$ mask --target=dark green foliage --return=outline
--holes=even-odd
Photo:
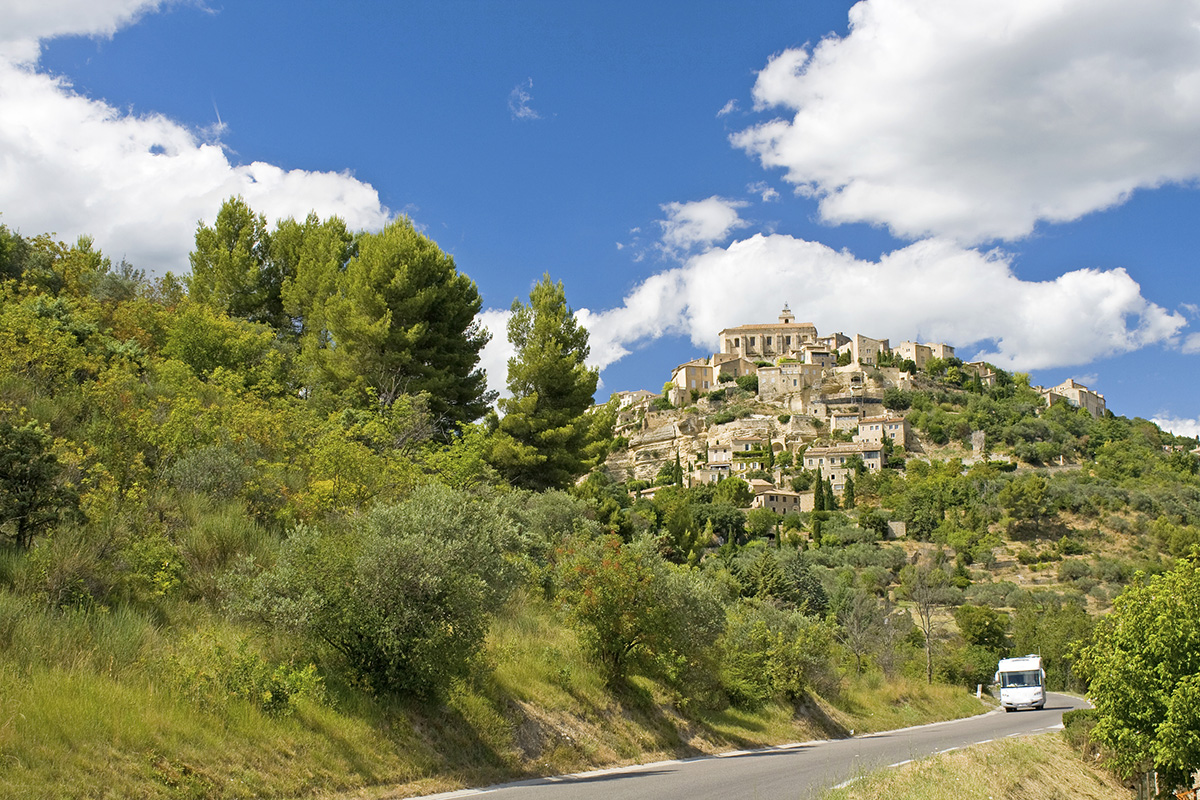
[[[51,448],[52,442],[46,433],[32,423],[17,427],[6,420],[0,420],[0,532],[20,548],[29,548],[35,536],[54,526],[64,516],[74,511],[78,505],[77,493],[62,483],[62,468]]]
[[[743,390],[752,394],[757,394],[759,382],[756,374],[738,376],[735,380],[737,386]]]
[[[456,270],[454,261],[403,217],[378,232],[352,236],[339,218],[322,221],[312,214],[302,223],[283,219],[270,234],[263,216],[255,213],[238,197],[223,204],[213,227],[199,225],[188,285],[191,300],[235,318],[269,324],[280,338],[298,343],[310,391],[337,399],[329,402],[388,406],[403,394],[426,394],[440,438],[447,439],[454,427],[480,419],[493,397],[486,393],[486,376],[478,367],[479,353],[491,336],[475,321],[482,302],[474,282]]]
[[[671,485],[682,485],[683,475],[683,470],[677,453],[674,462],[666,462],[660,469],[658,474],[653,484],[660,486]]]
[[[1011,620],[1012,651],[1016,653],[1037,653],[1042,656],[1048,687],[1057,690],[1079,690],[1084,686],[1075,671],[1073,653],[1076,647],[1090,636],[1093,623],[1083,606],[1082,599],[1073,601],[1053,593],[1034,593],[1026,597],[1017,597],[1017,609]]]
[[[954,617],[963,638],[969,645],[976,645],[990,650],[995,657],[1008,651],[1007,634],[1009,623],[1008,616],[998,612],[989,606],[963,605],[954,610]]]
[[[514,301],[507,334],[517,354],[508,363],[508,387],[513,395],[498,402],[504,414],[494,438],[490,460],[506,479],[517,486],[536,490],[566,486],[583,471],[579,454],[586,442],[587,431],[581,416],[591,405],[599,374],[585,365],[589,351],[587,331],[579,325],[573,312],[567,305],[562,283],[553,283],[547,274],[531,291],[529,306]]]
[[[764,537],[774,532],[779,520],[779,516],[769,508],[762,507],[752,509],[747,513],[746,522],[746,532],[751,537]]]
[[[480,351],[492,336],[476,322],[482,301],[474,281],[457,270],[453,259],[414,227],[408,218],[399,218],[377,233],[360,235],[356,241],[357,254],[347,263],[340,296],[329,301],[326,314],[335,346],[325,354],[336,363],[340,349],[350,348],[351,362],[337,365],[342,379],[361,378],[380,403],[386,406],[402,394],[427,394],[434,417],[447,432],[456,425],[480,419],[493,398],[486,392],[486,375],[478,368]]]
[[[952,647],[937,660],[936,673],[940,680],[960,685],[973,690],[977,685],[990,685],[997,666],[997,656],[994,650],[978,645],[969,644],[959,647]]]
[[[911,405],[911,400],[908,393],[895,387],[890,387],[884,392],[883,403],[884,407],[890,410],[900,411],[908,409]]]

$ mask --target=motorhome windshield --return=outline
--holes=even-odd
[[[1035,670],[1033,671],[1007,672],[1001,672],[1001,688],[1032,687],[1041,686],[1041,678],[1040,671]]]

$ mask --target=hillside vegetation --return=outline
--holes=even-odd
[[[1137,573],[1162,574],[1200,538],[1200,480],[1191,446],[1144,421],[1041,408],[1020,375],[989,389],[955,386],[951,367],[895,399],[920,431],[927,461],[894,452],[885,470],[857,475],[853,498],[822,492],[824,509],[778,518],[747,512],[750,490],[741,479],[684,489],[681,468],[668,464],[653,500],[634,499],[639,485],[604,467],[624,451],[615,404],[590,407],[596,374],[586,368],[587,336],[549,276],[521,303],[508,333],[517,349],[502,420],[492,413],[477,357],[489,334],[477,328],[478,291],[437,246],[402,219],[377,234],[351,233],[337,219],[267,222],[236,199],[198,231],[189,279],[148,279],[129,264],[113,264],[84,239],[72,246],[0,229],[0,795],[15,797],[234,797],[432,791],[523,776],[903,725],[978,712],[973,686],[988,682],[1000,654],[1042,652],[1053,687],[1081,686],[1074,649]],[[1021,464],[942,460],[977,429]],[[821,478],[787,465],[786,479],[815,486]],[[907,538],[887,541],[888,520],[907,522]],[[1071,469],[1038,469],[1059,456]]]
[[[1084,761],[1063,740],[1060,734],[1043,734],[1037,737],[1001,740],[912,762],[897,768],[867,775],[843,788],[829,791],[824,796],[825,800],[943,800],[956,800],[963,797],[1022,798],[1029,800],[1051,800],[1067,797],[1083,800],[1127,800],[1131,795],[1124,785],[1110,774]]]

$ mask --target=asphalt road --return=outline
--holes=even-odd
[[[754,800],[795,800],[817,796],[821,791],[882,767],[896,766],[919,758],[1001,738],[1039,733],[1061,726],[1062,712],[1087,706],[1083,700],[1049,692],[1045,709],[1006,713],[999,709],[977,717],[837,740],[801,743],[775,748],[531,780],[480,789],[472,789],[429,796],[429,800],[480,796],[490,800],[628,800],[647,798],[687,800],[727,800],[731,798],[750,798]]]

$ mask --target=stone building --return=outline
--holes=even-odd
[[[767,508],[781,516],[791,513],[808,512],[814,509],[814,491],[798,492],[778,488],[772,484],[765,482],[755,482],[752,486],[755,496],[751,504],[751,508]]]
[[[902,341],[893,352],[902,359],[912,360],[915,364],[918,370],[923,370],[926,363],[933,357],[931,346],[910,341]]]
[[[1073,379],[1068,379],[1059,385],[1049,389],[1041,389],[1041,393],[1049,406],[1065,402],[1077,407],[1084,408],[1096,418],[1104,417],[1106,410],[1106,404],[1104,396],[1090,390],[1085,386],[1078,383]]]
[[[718,333],[721,353],[735,355],[751,361],[772,361],[799,351],[802,345],[814,342],[817,337],[816,327],[811,323],[797,323],[786,303],[776,323],[744,325],[723,330]]]
[[[761,367],[757,368],[759,397],[765,401],[770,401],[790,393],[800,392],[804,389],[821,382],[824,368],[820,366],[788,361],[771,367]]]
[[[884,434],[898,447],[908,447],[910,441],[911,431],[909,423],[904,417],[896,416],[875,416],[861,419],[858,425],[858,433],[853,437],[855,442],[869,443],[875,445],[881,445]]]
[[[861,442],[820,447],[810,447],[803,455],[804,467],[809,470],[821,469],[823,478],[829,480],[834,491],[838,493],[844,491],[846,475],[853,473],[853,456],[859,456],[868,471],[879,471],[882,467],[882,452],[879,446]]]
[[[890,350],[888,339],[875,339],[857,334],[852,337],[847,337],[847,343],[839,348],[840,352],[850,352],[851,364],[859,364],[872,366],[877,364],[880,353]]]

